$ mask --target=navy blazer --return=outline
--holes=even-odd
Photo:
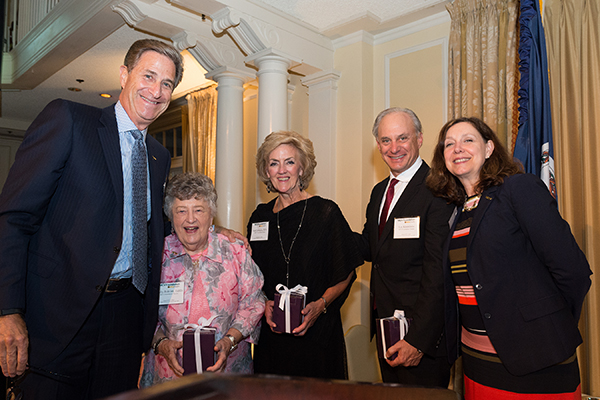
[[[0,197],[0,309],[24,309],[30,344],[30,365],[42,365],[52,360],[62,351],[85,321],[99,297],[116,261],[122,241],[123,213],[123,182],[119,139],[114,106],[101,109],[63,100],[55,100],[46,107],[28,129]],[[164,235],[162,207],[163,192],[170,166],[170,156],[167,150],[150,136],[146,138],[151,190],[151,218],[149,224],[149,283],[145,295],[144,348],[149,348],[156,324],[162,250]]]
[[[491,342],[508,371],[515,375],[524,375],[561,362],[572,356],[582,340],[577,326],[585,296],[591,284],[591,271],[585,256],[578,246],[567,223],[559,214],[556,202],[542,181],[532,174],[519,174],[505,178],[503,185],[489,188],[483,192],[471,225],[467,248],[467,266],[483,321]],[[446,333],[449,358],[452,363],[460,354],[460,327],[456,294],[449,266],[448,253],[451,234],[444,246],[445,261]],[[451,231],[453,232],[458,218],[455,218]]]
[[[373,188],[366,213],[366,220],[362,234],[358,236],[361,253],[366,260],[372,262],[371,280],[370,287],[372,296],[375,300],[378,317],[391,317],[396,309],[404,310],[407,316],[413,320],[404,340],[432,357],[444,355],[445,346],[439,346],[443,330],[443,292],[442,247],[449,230],[449,221],[453,208],[440,198],[435,198],[424,182],[431,168],[424,162],[406,187],[389,216],[380,238],[378,233],[379,211],[389,181],[389,177],[380,182]],[[418,239],[393,239],[394,218],[420,217],[419,225],[420,235]]]

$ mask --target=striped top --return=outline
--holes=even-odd
[[[487,334],[477,301],[474,288],[468,273],[467,256],[467,248],[471,225],[479,203],[479,196],[468,199],[457,222],[450,244],[449,258],[452,276],[458,300],[461,324],[461,344],[465,382],[464,400],[504,400],[509,398],[513,400],[572,400],[581,398],[578,363],[575,354],[564,362],[523,376],[516,376],[509,373],[502,363]]]
[[[449,253],[451,272],[457,295],[462,324],[461,343],[466,347],[465,351],[471,350],[473,356],[491,361],[500,362],[486,332],[475,295],[473,285],[467,272],[467,244],[473,217],[479,201],[480,196],[475,196],[468,199],[459,218],[451,240]]]

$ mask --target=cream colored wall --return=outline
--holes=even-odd
[[[447,59],[448,37],[450,29],[450,21],[443,23],[376,46],[374,50],[374,112],[377,113],[385,108],[394,106],[410,108],[418,115],[423,125],[424,142],[420,153],[424,160],[430,162],[438,132],[447,119]]]
[[[361,41],[335,50],[335,69],[343,73],[338,85],[338,122],[336,180],[336,200],[353,230],[361,232],[365,219],[365,212],[373,186],[389,174],[388,169],[378,153],[375,140],[371,133],[373,120],[380,111],[391,106],[412,108],[423,122],[424,142],[421,152],[422,157],[429,163],[438,131],[446,120],[447,40],[450,27],[449,21],[433,26],[381,43],[376,36],[374,45]],[[358,268],[358,278],[342,311],[343,322],[345,331],[355,324],[369,325],[369,296],[370,262]]]
[[[334,68],[342,72],[338,85],[337,152],[336,190],[337,196],[336,200],[353,231],[361,232],[364,221],[364,214],[369,197],[369,191],[363,189],[372,184],[371,173],[373,162],[372,141],[364,134],[372,123],[373,83],[373,47],[362,41],[336,50]],[[368,285],[370,278],[370,266],[367,264],[357,269],[357,279],[353,285],[349,296],[342,310],[344,332],[354,325],[360,324],[368,326],[369,314],[369,294]]]

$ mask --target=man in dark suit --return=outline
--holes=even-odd
[[[157,40],[140,40],[131,46],[120,71],[122,91],[116,105],[101,109],[63,100],[52,101],[29,127],[0,197],[0,365],[5,376],[17,377],[25,399],[83,399],[104,397],[136,387],[142,352],[149,349],[156,324],[164,230],[162,207],[163,189],[170,167],[170,156],[167,150],[146,133],[148,125],[167,109],[173,90],[181,80],[183,69],[181,54],[171,46]]]
[[[383,381],[406,384],[448,387],[450,366],[445,357],[445,345],[442,336],[444,320],[442,254],[442,247],[449,231],[448,221],[453,209],[442,200],[433,196],[426,186],[425,180],[430,168],[418,155],[423,140],[421,124],[415,113],[408,109],[390,108],[381,112],[374,122],[373,131],[379,151],[390,170],[390,176],[376,185],[372,191],[366,214],[366,221],[362,234],[357,236],[363,257],[372,263],[371,280],[372,320],[393,316],[395,310],[403,310],[408,318],[412,319],[406,337],[387,350],[387,358],[397,355],[394,361],[379,359]]]

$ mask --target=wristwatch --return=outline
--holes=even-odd
[[[230,334],[226,334],[224,337],[228,338],[230,340],[231,344],[230,351],[229,351],[230,353],[234,351],[237,348],[238,344],[237,342],[236,344],[236,339],[231,335]]]

